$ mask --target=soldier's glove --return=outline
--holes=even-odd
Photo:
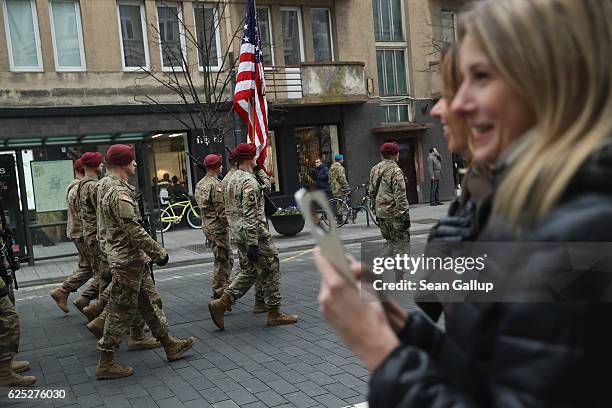
[[[439,222],[432,228],[427,241],[450,242],[460,242],[472,240],[476,234],[474,221],[476,206],[472,201],[468,201],[465,206],[457,216],[449,216],[441,218]]]
[[[164,266],[168,264],[169,259],[169,255],[167,253],[166,256],[161,260],[157,261],[157,265],[160,266]]]
[[[404,221],[403,226],[404,230],[409,230],[411,226],[410,218],[408,216]]]
[[[249,245],[247,252],[247,257],[251,262],[256,263],[259,257],[259,254],[257,245]]]

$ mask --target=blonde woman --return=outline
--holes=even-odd
[[[612,72],[609,65],[612,60],[612,2],[605,0],[483,0],[461,18],[459,60],[463,81],[450,109],[463,117],[474,130],[475,159],[496,162],[496,176],[502,178],[494,200],[493,211],[482,239],[495,237],[499,240],[561,242],[583,241],[612,242]],[[362,302],[357,292],[347,285],[326,259],[317,253],[315,260],[322,277],[320,303],[322,312],[346,344],[360,357],[372,374],[369,396],[370,407],[472,406],[610,406],[608,369],[612,360],[612,308],[610,303],[455,303],[443,333],[416,312],[410,314],[400,335],[395,334],[396,316],[386,314],[380,302]]]

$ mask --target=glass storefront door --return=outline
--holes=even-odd
[[[315,164],[315,160],[320,159],[329,167],[333,162],[335,154],[339,153],[337,125],[325,125],[323,126],[295,127],[295,133],[296,145],[298,156],[298,174],[300,186],[307,187],[314,184]]]

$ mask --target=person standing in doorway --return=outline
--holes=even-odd
[[[439,182],[441,178],[441,157],[436,147],[432,147],[429,151],[429,155],[427,159],[427,167],[431,182],[430,183],[430,205],[433,206],[440,205],[442,204],[439,199]]]
[[[326,193],[328,197],[331,196],[331,191],[329,181],[329,170],[326,164],[318,157],[315,161],[315,188],[322,190]]]

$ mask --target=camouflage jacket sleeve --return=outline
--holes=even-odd
[[[271,192],[271,185],[270,178],[267,174],[263,169],[259,169],[257,173],[258,178],[264,183],[262,184],[260,183],[262,189],[266,194],[270,194]]]
[[[392,189],[394,199],[398,213],[402,214],[404,218],[409,217],[409,205],[406,194],[406,186],[404,176],[402,170],[398,167],[393,170]]]
[[[162,259],[166,256],[166,252],[162,246],[149,235],[139,222],[139,214],[136,209],[137,204],[131,195],[124,191],[118,191],[114,204],[116,216],[121,220],[123,226],[123,230],[135,247],[145,252],[152,260],[157,261]]]
[[[262,193],[255,179],[250,178],[245,180],[242,186],[242,193],[241,202],[243,211],[242,218],[244,236],[246,245],[258,245],[258,239],[257,229],[258,223],[258,195]]]
[[[85,180],[80,186],[79,195],[81,216],[81,220],[83,231],[83,236],[88,245],[92,244],[92,241],[97,240],[97,182],[89,180]]]
[[[369,175],[368,182],[368,189],[372,201],[372,205],[374,202],[376,197],[377,191],[375,191],[376,183],[374,179],[375,171],[377,166],[373,166],[371,170]]]
[[[346,175],[346,171],[343,166],[339,166],[338,173],[338,181],[342,189],[350,189],[347,179]]]

